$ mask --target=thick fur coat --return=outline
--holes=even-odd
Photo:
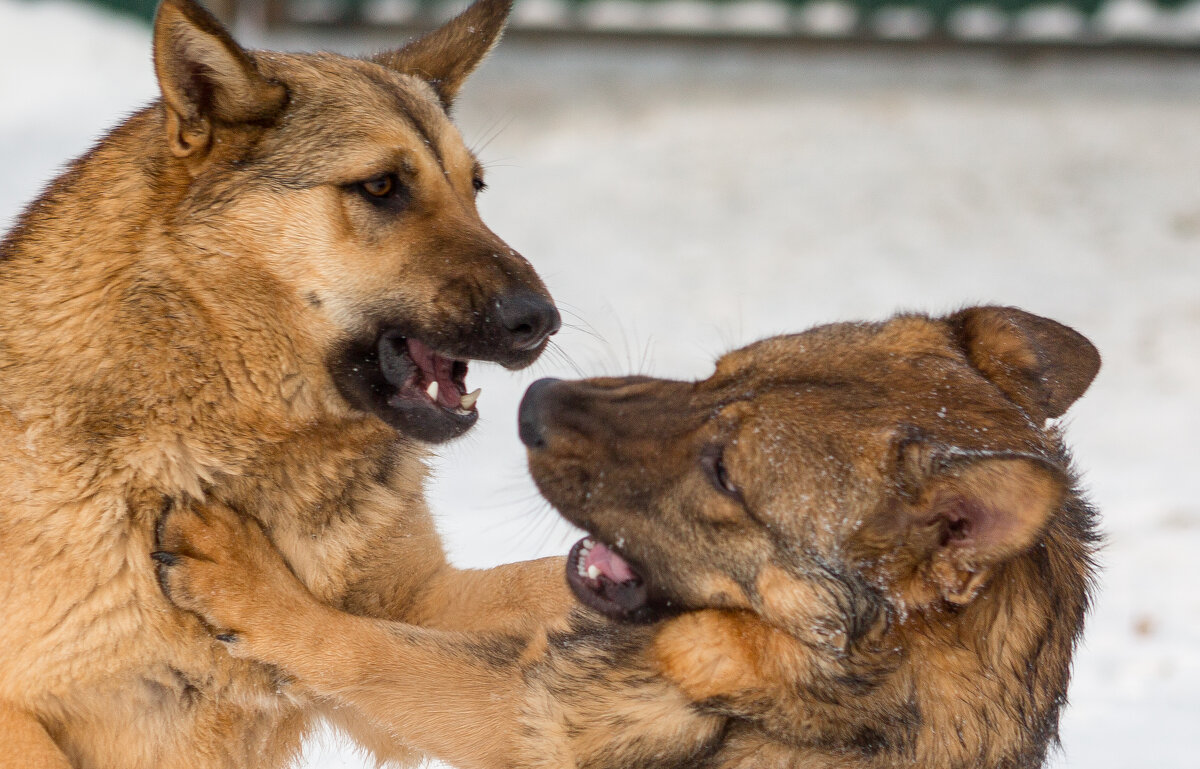
[[[533,268],[482,223],[474,205],[483,171],[446,114],[461,84],[497,40],[509,8],[504,0],[484,0],[444,27],[397,51],[364,61],[331,55],[247,52],[192,0],[166,0],[157,15],[154,46],[162,99],[133,115],[68,168],[27,210],[0,245],[0,536],[0,767],[30,769],[281,767],[294,756],[320,707],[269,667],[230,657],[195,617],[170,607],[158,588],[149,555],[165,505],[212,500],[253,512],[312,595],[344,610],[443,628],[523,630],[565,610],[571,601],[552,562],[486,572],[464,572],[449,567],[422,495],[429,446],[469,429],[478,407],[464,384],[468,360],[485,359],[516,368],[536,359],[560,321]],[[333,717],[386,759],[408,754],[348,709]]]

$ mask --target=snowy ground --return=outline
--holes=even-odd
[[[940,311],[979,301],[1011,303],[1060,319],[1090,336],[1106,358],[1093,390],[1069,413],[1070,435],[1109,533],[1102,590],[1078,664],[1064,731],[1063,767],[1184,769],[1200,762],[1200,579],[1200,363],[1200,68],[1197,61],[1099,58],[1006,60],[988,55],[812,52],[701,47],[572,47],[510,40],[467,88],[460,120],[489,165],[489,186],[481,206],[491,226],[536,263],[573,324],[558,337],[562,353],[517,376],[479,368],[472,380],[484,388],[482,421],[468,438],[445,450],[432,494],[454,560],[474,567],[564,551],[574,536],[536,499],[523,467],[512,416],[522,388],[537,376],[638,371],[681,377],[704,376],[714,354],[760,336],[838,319],[884,317],[899,308]],[[147,29],[71,5],[0,0],[0,229],[67,158],[82,152],[99,132],[153,95]],[[345,749],[313,747],[309,769],[366,766]]]

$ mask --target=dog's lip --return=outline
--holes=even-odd
[[[612,546],[600,541],[597,537],[589,535],[576,543],[567,558],[566,573],[568,585],[583,604],[612,619],[630,622],[644,622],[656,619],[660,612],[652,605],[646,581],[632,564]]]
[[[481,390],[467,393],[465,380],[468,369],[468,361],[444,354],[417,338],[405,335],[397,330],[388,330],[382,332],[376,345],[380,369],[386,381],[395,390],[387,398],[388,405],[396,407],[403,401],[427,405],[438,409],[448,417],[474,422],[478,415],[476,405]]]

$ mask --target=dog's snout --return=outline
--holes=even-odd
[[[518,430],[520,439],[525,446],[531,449],[540,449],[545,447],[545,418],[551,389],[562,380],[551,378],[543,378],[533,383],[527,390],[521,401],[518,412]]]
[[[497,301],[497,313],[501,323],[516,348],[522,350],[531,350],[537,348],[551,335],[557,332],[561,326],[561,319],[558,310],[548,298],[531,292],[519,292],[500,297]]]

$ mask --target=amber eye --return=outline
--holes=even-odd
[[[724,451],[722,446],[709,446],[704,449],[700,458],[700,462],[711,484],[719,491],[741,501],[742,497],[740,489],[736,486],[725,465],[723,455]]]
[[[377,177],[361,182],[359,186],[366,194],[376,198],[386,198],[391,196],[397,190],[397,180],[395,174],[384,174]]]

